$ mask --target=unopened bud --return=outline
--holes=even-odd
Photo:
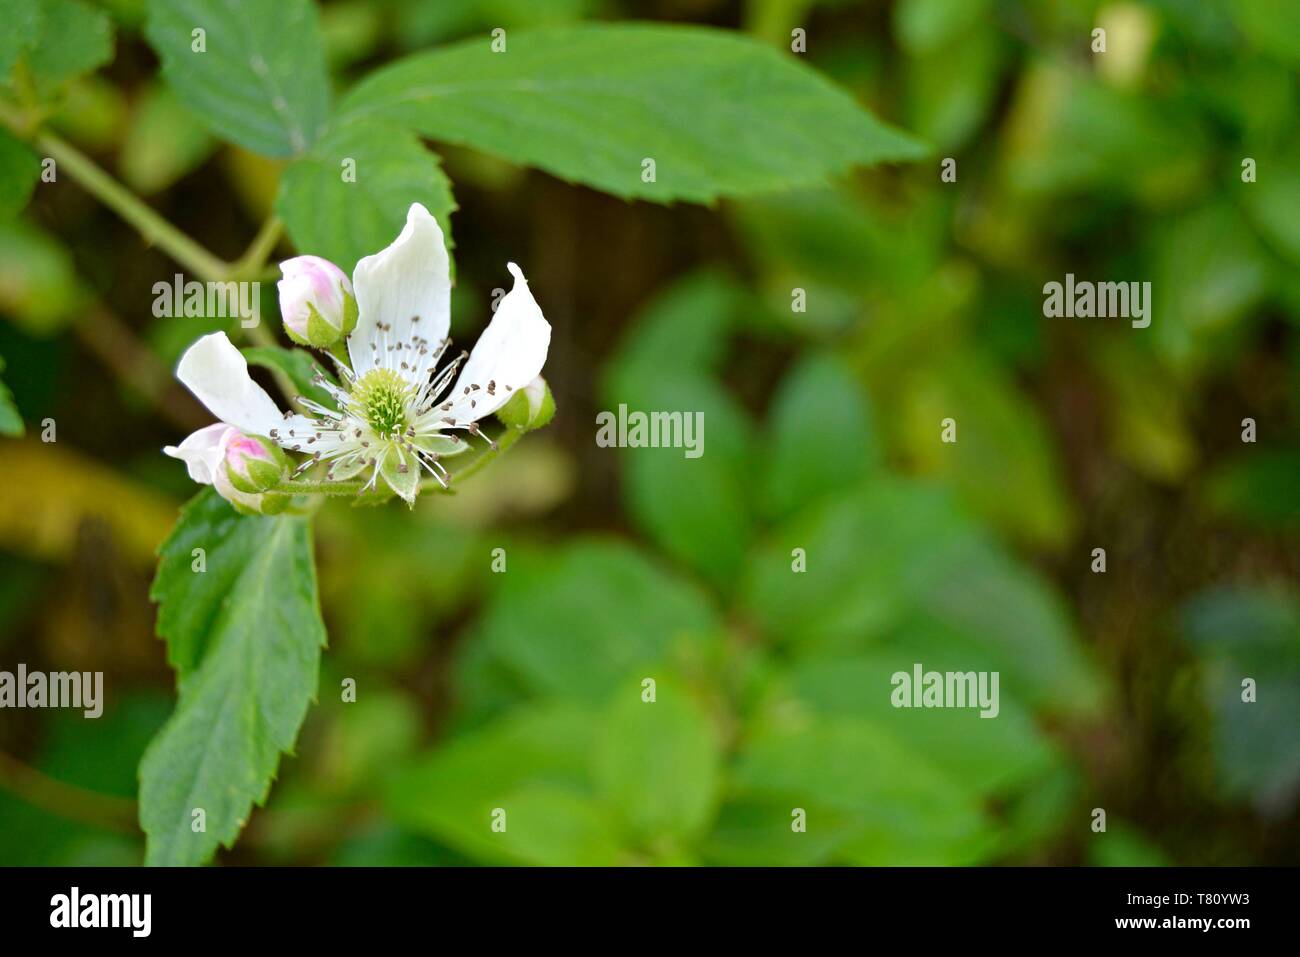
[[[234,488],[245,493],[260,493],[276,487],[284,477],[289,465],[286,455],[275,443],[265,438],[237,433],[227,439],[225,447],[224,466],[227,479]]]
[[[335,345],[355,328],[358,316],[357,303],[348,277],[340,268],[327,260],[314,256],[299,256],[280,263],[283,277],[277,284],[284,327],[290,338],[296,343],[323,349]]]
[[[546,382],[541,376],[537,376],[532,382],[518,392],[496,412],[497,418],[506,426],[526,431],[538,429],[548,424],[554,416],[555,406],[553,397]]]

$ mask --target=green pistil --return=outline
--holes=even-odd
[[[352,404],[359,415],[365,418],[376,435],[382,438],[395,438],[406,429],[405,409],[413,391],[413,386],[395,372],[385,368],[374,368],[365,374],[356,384],[352,392]]]

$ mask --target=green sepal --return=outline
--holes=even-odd
[[[384,460],[381,473],[385,481],[409,506],[413,505],[419,490],[420,478],[420,465],[415,455],[403,452],[405,471],[402,471],[403,463],[399,461],[397,449],[393,447]]]
[[[546,381],[539,376],[537,380],[542,385],[539,390],[530,385],[520,390],[495,413],[498,420],[509,427],[526,431],[530,431],[544,427],[553,419],[556,409],[554,400]]]

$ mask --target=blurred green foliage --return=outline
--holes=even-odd
[[[634,17],[711,23],[746,31],[785,52],[793,28],[806,29],[808,61],[892,124],[930,144],[926,159],[704,209],[624,204],[456,147],[435,156],[416,133],[379,124],[322,131],[365,149],[390,134],[392,171],[360,226],[313,202],[335,170],[311,154],[290,167],[278,207],[301,250],[350,260],[385,243],[413,195],[437,196],[458,237],[456,335],[482,324],[505,257],[523,261],[557,334],[547,369],[560,415],[459,495],[416,511],[330,508],[317,523],[321,605],[331,638],[314,706],[271,799],[225,859],[238,863],[436,864],[655,864],[1294,863],[1300,859],[1300,333],[1299,25],[1284,0],[1107,2],[1010,0],[557,2],[347,0],[320,10],[334,90],[401,54],[506,29]],[[108,465],[144,499],[169,509],[193,490],[156,452],[193,408],[139,392],[133,369],[168,366],[191,339],[230,320],[153,320],[147,290],[174,267],[74,189],[40,187],[25,218],[0,220],[2,374],[31,433],[47,414],[59,421],[60,461],[24,446],[22,498],[7,489],[0,517],[0,662],[106,669],[112,707],[100,721],[0,713],[0,748],[40,776],[0,772],[0,863],[112,863],[142,860],[142,841],[102,827],[135,792],[135,765],[165,716],[171,680],[145,595],[152,560],[61,475],[74,463]],[[125,0],[92,8],[58,0],[59,16],[94,18],[88,41],[59,50],[32,83],[59,84],[110,59],[97,37],[115,22],[119,55],[108,71],[66,87],[58,128],[178,221],[233,254],[270,209],[281,167],[214,140],[141,56],[141,5]],[[1153,283],[1153,325],[1043,318],[1041,287],[1065,275]],[[1000,715],[891,708],[889,676],[912,667],[1001,672]],[[593,415],[617,407],[702,411],[706,453],[595,447]],[[106,351],[87,318],[92,299],[119,313],[144,357]],[[224,119],[234,142],[288,153],[290,132],[242,114]],[[533,160],[562,172],[596,161],[562,142]],[[0,133],[0,162],[33,160]],[[436,139],[449,118],[420,116],[416,126]],[[735,177],[763,172],[760,143],[744,168]],[[1107,29],[1107,53],[1091,52],[1093,27]],[[939,441],[943,418],[956,419],[958,442]],[[723,103],[700,90],[701,122]],[[1109,813],[1105,835],[1089,830],[1096,807]],[[693,184],[674,195],[704,199],[713,186]],[[339,700],[344,679],[357,681],[356,703]],[[0,189],[0,213],[27,200]],[[1242,442],[1243,418],[1256,420],[1257,442]]]

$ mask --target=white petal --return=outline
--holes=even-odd
[[[277,422],[275,441],[285,449],[307,453],[321,452],[327,453],[350,441],[344,433],[336,429],[321,429],[316,419],[295,413]]]
[[[225,423],[220,422],[198,430],[183,440],[179,447],[173,446],[164,447],[163,451],[168,455],[186,462],[189,477],[196,482],[203,484],[212,484],[214,476],[224,457],[226,441],[226,433],[235,431]]]
[[[536,378],[545,363],[550,342],[551,328],[531,293],[524,275],[516,264],[510,262],[507,267],[515,278],[514,288],[501,300],[494,316],[474,347],[449,397],[454,407],[446,414],[459,423],[479,419],[493,412]],[[494,382],[494,395],[489,395],[487,389]],[[480,386],[466,395],[465,387]]]
[[[201,338],[186,351],[178,366],[177,377],[218,419],[247,433],[265,435],[281,421],[281,413],[269,395],[249,376],[245,359],[222,331]]]
[[[395,241],[383,251],[361,259],[354,270],[353,287],[359,310],[358,325],[347,341],[354,372],[360,377],[376,365],[397,369],[403,360],[417,369],[410,377],[415,378],[426,369],[435,347],[446,337],[449,328],[450,289],[449,260],[441,227],[422,204],[416,203],[410,207],[405,227]],[[411,344],[413,333],[428,341],[429,353],[418,358],[418,347],[388,350],[399,343]],[[386,331],[378,329],[380,322],[392,328]]]

